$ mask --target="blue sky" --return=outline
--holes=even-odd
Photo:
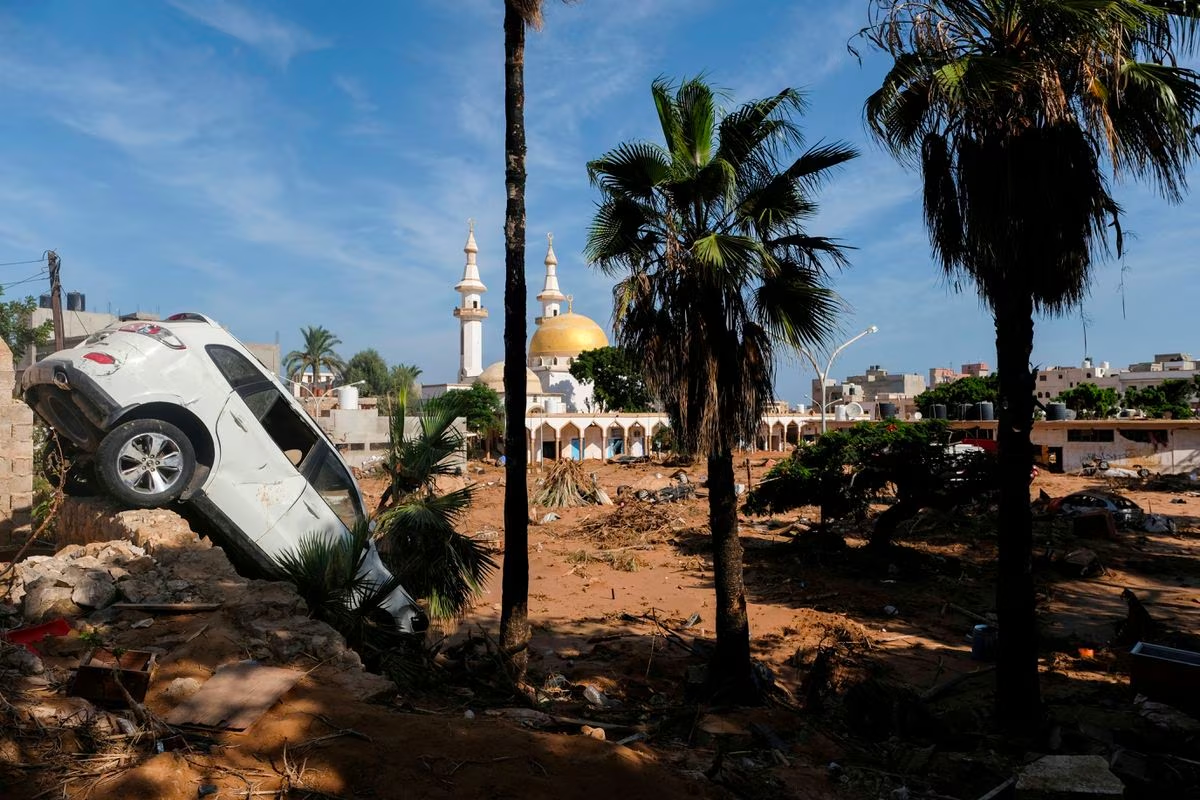
[[[31,259],[52,247],[63,259],[64,289],[85,292],[90,310],[198,310],[212,315],[244,339],[297,347],[301,325],[325,325],[343,339],[342,356],[374,346],[391,362],[417,363],[430,383],[453,379],[457,369],[458,323],[451,317],[468,218],[474,218],[491,319],[485,325],[485,364],[500,358],[503,287],[502,16],[500,0],[419,0],[341,4],[304,0],[235,3],[231,0],[8,0],[0,15],[0,263]],[[862,101],[883,75],[884,61],[869,54],[860,65],[844,45],[864,21],[866,3],[783,0],[586,0],[569,6],[548,2],[545,30],[530,35],[527,57],[528,188],[530,320],[541,283],[545,233],[554,232],[561,284],[579,310],[609,327],[611,283],[583,263],[582,246],[596,197],[586,180],[585,162],[624,140],[657,137],[648,88],[654,77],[704,74],[740,101],[794,86],[806,90],[811,107],[803,122],[811,141],[842,138],[863,152],[824,189],[812,233],[839,237],[857,249],[834,284],[851,308],[841,323],[847,336],[875,323],[881,331],[851,346],[833,370],[843,376],[877,363],[894,372],[995,359],[991,321],[971,293],[957,294],[936,273],[921,224],[918,180],[868,140],[862,121]],[[1194,331],[1196,200],[1172,208],[1143,187],[1117,186],[1133,238],[1125,262],[1102,264],[1086,308],[1090,356],[1122,366],[1159,352],[1200,351]],[[1035,363],[1076,363],[1085,355],[1079,315],[1038,323]],[[806,402],[811,369],[794,359],[780,364],[777,395],[792,402]],[[26,278],[37,266],[0,266],[0,286]],[[35,283],[6,287],[7,297],[45,290]]]

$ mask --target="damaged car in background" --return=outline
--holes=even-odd
[[[74,472],[97,484],[124,505],[140,508],[164,507],[181,501],[209,522],[214,540],[239,564],[261,574],[277,578],[279,561],[311,535],[349,539],[353,528],[368,525],[360,490],[335,446],[278,379],[226,330],[205,315],[181,312],[161,321],[120,321],[91,335],[77,346],[57,352],[28,368],[21,379],[24,399],[56,433]],[[428,616],[402,587],[396,587],[381,604],[399,631],[417,633],[428,628]],[[377,587],[396,583],[371,542],[360,563],[360,578]]]

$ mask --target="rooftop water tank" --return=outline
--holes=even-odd
[[[85,305],[85,295],[76,291],[67,292],[67,309],[70,311],[84,312],[86,310]]]
[[[1065,403],[1057,403],[1054,402],[1046,404],[1046,421],[1063,421],[1068,419],[1067,408]]]
[[[342,410],[358,410],[359,406],[359,391],[357,386],[343,386],[335,389],[338,405]]]

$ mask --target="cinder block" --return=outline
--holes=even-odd
[[[31,457],[16,457],[11,460],[11,474],[15,477],[31,477],[33,473],[33,462]]]
[[[34,454],[34,446],[31,438],[23,438],[18,437],[13,441],[9,442],[7,450],[7,455],[11,458],[21,458],[32,459]]]
[[[33,505],[34,495],[32,491],[26,491],[11,494],[10,509],[14,514],[23,511],[27,512],[31,510]]]

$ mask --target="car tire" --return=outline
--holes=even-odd
[[[125,423],[112,430],[102,441],[96,453],[95,464],[96,471],[109,494],[124,504],[138,508],[152,508],[166,505],[178,499],[194,475],[196,464],[194,447],[185,433],[168,422],[152,419],[140,419]]]

